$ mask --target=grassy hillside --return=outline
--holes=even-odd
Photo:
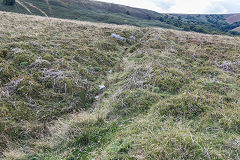
[[[89,0],[49,0],[49,4],[44,0],[34,1],[36,0],[23,0],[22,3],[30,9],[31,13],[30,13],[25,9],[21,5],[17,4],[13,6],[7,6],[1,3],[0,8],[1,11],[8,11],[20,13],[39,15],[45,15],[39,11],[35,8],[30,5],[32,4],[43,10],[48,15],[53,17],[79,20],[84,21],[99,22],[115,24],[123,24],[132,25],[140,27],[149,27],[147,26],[161,27],[188,31],[192,31],[204,33],[218,34],[239,35],[240,33],[237,31],[231,31],[240,26],[239,14],[220,15],[205,15],[163,14],[148,10],[135,8],[109,3],[107,3]]]
[[[223,159],[239,160],[240,152],[240,132],[239,128],[240,122],[240,85],[240,37],[235,37],[202,34],[155,28],[142,28],[81,22],[68,20],[47,18],[0,12],[0,77],[1,83],[0,94],[0,155],[1,159],[49,159],[54,160],[64,159],[68,160],[79,159]],[[126,42],[111,37],[112,32],[127,38]],[[105,85],[105,90],[99,90],[99,85]]]
[[[155,18],[152,20],[148,20],[148,15],[153,15],[154,12],[141,9],[136,9],[128,7],[116,5],[113,5],[109,3],[105,3],[86,0],[76,0],[78,1],[70,0],[71,1],[65,0],[50,0],[49,5],[43,0],[38,1],[32,0],[25,0],[25,1],[33,4],[45,12],[48,16],[53,17],[59,18],[79,20],[84,21],[99,22],[103,23],[120,24],[124,24],[133,25],[141,27],[154,26],[169,28],[173,28],[177,29],[178,28],[159,21]],[[21,5],[17,4],[13,6],[7,6],[1,3],[0,4],[0,11],[7,11],[27,14],[31,14],[44,16],[40,11],[32,7],[25,3],[26,6],[30,9],[32,13],[30,13],[25,9]],[[131,15],[127,15],[127,11],[131,11]]]
[[[240,27],[236,28],[234,30],[236,31],[240,31]]]
[[[226,19],[226,20],[228,23],[232,23],[240,21],[240,13],[236,13],[238,14],[233,14],[225,15]]]

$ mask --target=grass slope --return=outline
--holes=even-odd
[[[239,14],[234,14],[226,15],[227,20],[225,20],[229,23],[232,23],[240,21],[240,14],[238,13]]]
[[[240,104],[239,100],[240,94],[240,58],[240,37],[235,37],[201,34],[154,28],[142,28],[90,23],[75,21],[30,16],[1,12],[0,17],[1,21],[0,28],[1,77],[0,152],[3,159],[65,159],[69,160],[78,159],[228,159],[239,160],[240,148],[239,144],[240,140]],[[110,37],[111,33],[116,33],[128,39],[126,43]],[[106,90],[100,92],[97,86],[104,83]],[[110,69],[114,73],[109,73]]]
[[[236,31],[240,31],[240,27],[236,28],[234,30]]]
[[[239,18],[239,14],[221,15],[199,15],[177,14],[163,14],[159,13],[149,10],[134,8],[126,6],[89,0],[49,0],[49,4],[44,0],[34,1],[36,0],[24,0],[24,2],[28,2],[33,4],[41,9],[46,12],[49,16],[53,17],[86,21],[107,23],[116,24],[121,24],[134,25],[140,27],[161,27],[188,31],[192,31],[204,33],[218,34],[239,35],[240,33],[232,30],[240,26]],[[0,11],[8,11],[20,13],[39,15],[44,15],[35,8],[26,3],[24,4],[30,9],[32,13],[26,12],[28,11],[18,4],[14,6],[7,6],[1,3],[0,4]]]
[[[154,26],[177,29],[177,27],[158,21],[156,17],[160,14],[142,9],[136,9],[124,6],[115,5],[113,4],[93,1],[85,0],[73,1],[75,0],[49,0],[49,5],[43,0],[38,1],[32,0],[27,0],[24,2],[29,2],[33,4],[38,7],[51,17],[70,19],[95,22],[115,24],[122,24],[133,25],[141,27]],[[11,6],[7,6],[1,3],[0,4],[0,10],[3,11],[13,12],[27,14],[31,14],[45,16],[36,9],[32,7],[27,4],[26,5],[30,9],[32,13],[29,13],[28,11],[18,4]],[[148,15],[153,16],[153,20],[148,20]],[[132,15],[125,14],[127,11],[131,11]],[[154,13],[158,15],[154,15]]]

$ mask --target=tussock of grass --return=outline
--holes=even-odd
[[[203,116],[201,120],[201,124],[203,128],[214,129],[224,129],[225,131],[232,132],[240,133],[239,127],[240,123],[239,117],[240,113],[239,108],[235,106],[233,107],[227,106],[229,107],[225,107],[222,109],[216,109],[211,112],[209,112],[204,116]],[[211,125],[211,126],[209,125],[210,123]]]
[[[220,104],[217,104],[217,102],[211,102],[211,99],[207,99],[212,95],[204,95],[204,93],[200,92],[201,93],[195,92],[191,93],[184,93],[175,97],[168,99],[166,100],[168,101],[158,102],[160,103],[156,106],[155,106],[159,113],[163,115],[170,116],[175,116],[181,118],[188,118],[192,119],[202,114],[207,111],[211,111],[212,108],[215,108],[220,107]]]
[[[112,104],[113,110],[111,113],[109,113],[108,117],[110,117],[114,115],[125,116],[133,116],[142,113],[146,113],[148,109],[150,109],[149,105],[150,106],[151,106],[158,101],[160,97],[156,94],[144,91],[145,90],[137,90],[135,91],[129,91],[123,92],[115,98],[119,99],[118,100],[116,103],[117,104]]]

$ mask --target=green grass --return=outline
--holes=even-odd
[[[96,1],[84,0],[50,0],[48,4],[45,0],[34,1],[36,0],[25,0],[23,1],[19,1],[23,4],[30,10],[30,12],[26,10],[23,6],[17,3],[12,6],[7,6],[0,2],[0,10],[3,11],[13,12],[27,14],[46,16],[60,18],[104,23],[115,24],[121,24],[132,25],[140,27],[158,27],[174,29],[179,30],[191,31],[203,33],[216,34],[222,34],[233,35],[237,36],[240,34],[236,28],[240,27],[240,22],[237,21],[232,23],[228,23],[228,18],[233,16],[237,16],[237,14],[233,15],[229,14],[222,14],[224,15],[216,14],[207,15],[205,14],[199,15],[169,14],[165,14],[154,12],[154,11],[130,7],[121,5]],[[36,7],[42,10],[43,11],[39,11]],[[37,6],[32,8],[32,5]]]
[[[95,4],[95,2],[69,1],[54,0],[50,1],[49,0],[50,4],[48,7],[48,5],[44,0],[40,1],[28,0],[24,2],[29,2],[33,4],[42,10],[50,17],[78,20],[85,21],[96,22],[100,23],[121,24],[132,25],[142,27],[152,26],[155,27],[173,28],[177,29],[177,27],[161,22],[155,19],[156,20],[149,20],[145,18],[137,17],[132,16],[128,15],[124,12],[125,8],[118,7],[118,5],[114,6],[118,8],[117,10],[121,10],[120,13],[107,11],[111,9],[111,8],[108,9],[109,6],[104,7],[106,8],[101,8],[102,6],[98,4]],[[44,16],[43,14],[36,9],[26,4],[26,6],[30,9],[32,13],[29,13],[28,11],[18,4],[14,6],[7,6],[1,3],[0,4],[0,10],[3,11],[14,12],[18,13],[27,14],[39,15]],[[91,6],[95,9],[90,9],[92,8],[89,6]],[[63,5],[59,5],[60,2]],[[141,12],[145,12],[143,11],[141,10]],[[51,9],[48,8],[50,7]]]
[[[52,19],[1,12],[0,36],[2,37],[0,41],[1,88],[0,117],[0,156],[4,159],[39,159],[54,160],[64,159],[68,160],[79,159],[223,159],[239,160],[240,124],[240,107],[239,103],[240,91],[239,85],[240,81],[239,58],[240,54],[239,37],[234,37],[202,34],[155,28],[143,28],[91,23],[67,20]],[[119,34],[128,39],[126,43],[110,37],[111,33]],[[98,85],[103,84],[107,87],[104,91],[99,91]],[[130,40],[130,36],[135,36],[137,40]],[[6,89],[11,91],[8,96]],[[114,73],[109,73],[110,69]]]

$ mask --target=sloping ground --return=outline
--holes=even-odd
[[[128,37],[131,36],[131,27],[121,27],[100,25],[70,21],[66,21],[30,16],[26,16],[1,12],[0,15],[0,68],[0,78],[1,82],[0,95],[1,100],[0,103],[0,151],[9,146],[13,142],[23,146],[22,140],[26,140],[30,137],[40,138],[42,136],[47,135],[46,123],[58,118],[68,113],[84,110],[90,107],[95,97],[98,93],[98,81],[104,78],[105,74],[117,63],[124,52],[125,48],[128,44],[114,39],[110,37],[112,32]],[[138,34],[138,29],[134,29],[134,34]]]
[[[139,27],[160,27],[179,30],[199,32],[200,33],[217,34],[234,35],[238,35],[240,34],[231,30],[240,26],[240,22],[236,18],[232,18],[232,23],[229,23],[225,20],[229,17],[235,17],[240,14],[199,14],[167,14],[159,13],[149,10],[129,7],[127,6],[110,3],[101,2],[92,0],[46,0],[27,0],[21,1],[23,5],[21,5],[18,3],[12,6],[5,5],[4,3],[0,3],[0,11],[14,12],[19,13],[25,14],[46,16],[58,18],[71,19],[83,21],[106,23],[113,24],[124,25],[133,25]]]
[[[133,159],[239,159],[240,151],[240,100],[240,38],[192,33],[150,28],[141,29],[133,27],[86,23],[5,13],[1,13],[1,28],[0,32],[1,40],[1,90],[4,94],[10,85],[12,92],[1,96],[1,127],[1,147],[3,156],[8,159]],[[110,37],[111,33],[116,33],[128,39],[126,43]],[[104,84],[107,88],[99,93],[98,84]],[[52,77],[53,70],[61,75]],[[49,84],[44,82],[48,78]]]
[[[235,22],[236,22],[240,21],[240,14],[238,13],[239,14],[235,14],[227,15],[227,17],[226,21],[231,24]]]
[[[149,10],[145,9],[135,8],[127,6],[115,4],[113,3],[109,3],[92,0],[61,0],[67,4],[75,4],[81,5],[88,9],[93,10],[98,10],[107,12],[111,13],[124,14],[128,14],[136,18],[145,19],[149,19],[151,16],[151,19],[157,20],[160,14],[154,11]]]
[[[0,2],[0,11],[14,12],[18,13],[34,15],[38,15],[45,16],[44,12],[50,17],[69,19],[95,22],[115,24],[123,24],[139,26],[139,27],[154,26],[169,28],[178,28],[174,26],[166,24],[166,23],[158,21],[157,17],[162,14],[147,10],[134,8],[129,7],[115,4],[101,2],[89,0],[50,0],[46,2],[45,0],[24,0],[23,4],[29,9],[29,11],[21,5],[17,3],[13,6],[7,6]],[[39,11],[37,8],[41,9],[43,12]],[[37,6],[35,8],[31,5]]]
[[[234,31],[239,31],[240,33],[240,27],[236,28],[235,27]]]

